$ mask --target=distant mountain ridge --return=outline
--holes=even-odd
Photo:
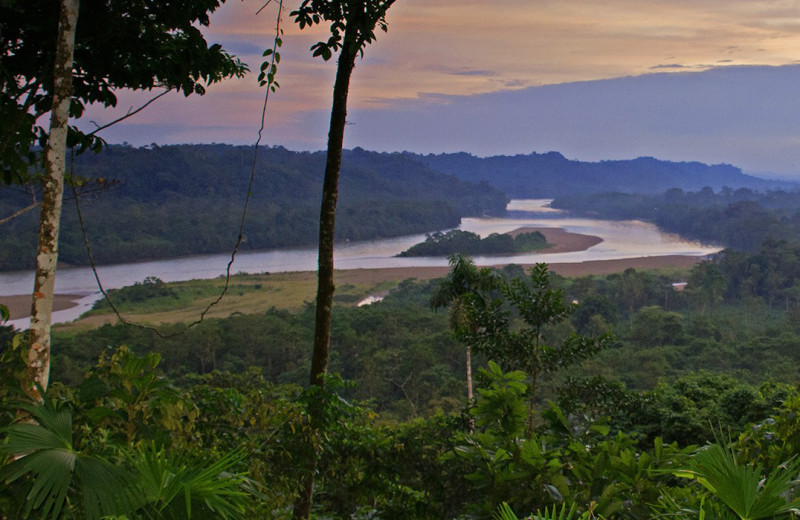
[[[430,155],[406,154],[433,169],[475,183],[485,182],[502,191],[512,198],[549,198],[568,195],[612,192],[654,194],[677,188],[688,191],[695,191],[707,186],[717,190],[726,186],[734,189],[745,188],[760,191],[776,189],[798,189],[798,184],[782,181],[768,180],[744,174],[740,168],[728,164],[708,165],[697,162],[674,162],[645,157],[629,160],[612,160],[597,162],[585,162],[567,159],[558,152],[534,153],[526,155],[478,157],[465,153],[457,153]]]

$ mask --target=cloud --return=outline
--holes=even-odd
[[[354,126],[348,128],[348,144],[396,149],[415,146],[487,153],[515,153],[560,146],[589,158],[661,150],[677,158],[683,146],[684,157],[723,157],[722,141],[730,145],[728,160],[750,164],[748,137],[738,141],[701,135],[701,129],[727,135],[741,128],[722,129],[721,121],[746,126],[752,122],[777,140],[775,146],[757,135],[751,140],[780,155],[786,155],[795,130],[784,128],[789,140],[782,140],[761,114],[731,120],[723,110],[708,111],[724,98],[731,100],[727,109],[754,106],[784,122],[782,110],[763,104],[763,96],[783,97],[757,88],[721,97],[683,79],[690,71],[711,70],[711,74],[696,77],[711,81],[713,70],[746,65],[781,66],[796,63],[800,52],[800,19],[792,2],[784,0],[651,0],[594,0],[521,2],[517,0],[404,0],[395,4],[388,14],[389,32],[378,34],[353,73],[349,104]],[[282,58],[277,77],[282,87],[269,99],[269,136],[276,144],[317,149],[324,143],[336,62],[311,58],[308,48],[326,34],[324,26],[300,31],[284,13]],[[168,125],[176,129],[151,133],[165,139],[203,139],[236,143],[257,126],[264,95],[251,73],[247,78],[212,86],[203,98],[169,97],[125,125],[140,128]],[[256,71],[263,51],[272,42],[276,12],[273,4],[256,17],[253,3],[228,1],[212,17],[206,36],[246,59]],[[114,112],[92,110],[92,119],[111,120]],[[121,128],[114,131],[120,139],[137,142]],[[690,132],[683,132],[673,124],[681,116]],[[720,122],[697,120],[696,113],[720,118]],[[673,88],[643,88],[650,81]],[[745,87],[714,82],[718,89]],[[619,105],[623,96],[630,96],[629,105]],[[552,108],[537,99],[547,99],[556,104]],[[609,103],[608,110],[590,104]],[[599,93],[612,86],[618,92]],[[129,106],[123,95],[121,111]],[[668,100],[685,99],[681,105]]]
[[[505,80],[501,82],[503,86],[511,89],[522,88],[520,87],[530,86],[530,82],[526,80],[522,79],[511,79],[509,80]]]
[[[650,67],[651,70],[664,69],[683,69],[690,68],[686,66],[686,65],[674,63],[675,64],[661,64]]]
[[[452,70],[450,71],[442,71],[447,74],[458,76],[473,76],[490,77],[495,75],[494,71],[488,70]]]
[[[784,0],[730,0],[695,0],[691,2],[623,0],[561,2],[554,0],[521,3],[517,0],[496,0],[489,2],[474,0],[406,0],[396,3],[388,13],[389,33],[380,33],[357,66],[352,104],[357,107],[361,99],[413,98],[420,92],[439,92],[458,95],[480,94],[525,85],[550,84],[610,78],[647,73],[660,65],[681,64],[685,69],[706,68],[724,58],[741,65],[785,65],[800,56],[800,33],[791,26],[798,20]],[[247,3],[229,2],[212,18],[211,33],[240,42],[249,38],[253,43],[249,51],[264,47],[270,36],[273,13],[268,8],[258,17]],[[281,71],[289,76],[286,88],[308,90],[311,83],[326,93],[329,82],[301,79],[318,61],[309,58],[307,48],[324,35],[324,27],[301,32],[284,16],[284,58]]]
[[[750,171],[770,171],[786,174],[800,174],[800,130],[796,123],[800,116],[800,101],[795,92],[800,79],[800,66],[768,67],[729,67],[698,72],[661,73],[606,80],[579,82],[470,96],[425,96],[426,103],[418,105],[404,101],[396,107],[375,111],[357,111],[352,115],[353,127],[348,129],[350,145],[386,151],[411,150],[426,153],[465,151],[482,155],[526,153],[532,151],[559,151],[572,158],[595,160],[649,156],[682,161],[695,160],[710,163],[731,163]]]

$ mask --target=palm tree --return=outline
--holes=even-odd
[[[717,443],[701,448],[691,460],[691,468],[675,472],[677,476],[692,479],[702,486],[714,497],[724,504],[727,510],[741,520],[754,520],[771,518],[797,510],[800,505],[800,499],[793,492],[797,485],[796,477],[800,467],[800,459],[793,459],[772,469],[766,476],[760,467],[747,464],[741,464],[730,447]]]
[[[447,276],[437,286],[430,298],[430,304],[433,309],[437,309],[449,306],[449,320],[450,328],[458,335],[462,333],[474,334],[476,325],[470,320],[468,311],[470,306],[485,301],[485,293],[499,286],[499,278],[493,270],[487,267],[478,269],[470,257],[459,252],[448,257],[451,269]],[[470,344],[466,344],[467,397],[470,405],[473,401],[473,393]]]
[[[102,458],[82,452],[74,445],[72,412],[65,404],[49,400],[42,390],[42,403],[22,404],[17,407],[28,413],[33,422],[13,425],[5,428],[5,442],[0,443],[0,453],[12,460],[0,470],[0,479],[6,486],[20,480],[23,488],[28,487],[27,494],[22,495],[24,513],[20,511],[20,518],[28,518],[34,510],[42,518],[65,518],[71,502],[82,504],[82,516],[88,519],[97,519],[110,515],[116,515],[134,510],[140,501],[131,475]]]
[[[76,445],[73,429],[73,412],[65,403],[50,400],[42,391],[43,402],[17,406],[29,414],[33,422],[4,427],[5,441],[0,440],[0,453],[10,460],[0,470],[0,480],[9,489],[15,484],[20,509],[15,517],[66,518],[78,517],[90,520],[121,516],[131,518],[160,518],[174,520],[197,518],[243,519],[249,495],[244,490],[247,479],[232,469],[244,458],[240,452],[232,452],[217,460],[195,456],[167,454],[164,448],[152,446],[109,446],[102,441],[115,455],[115,463]]]

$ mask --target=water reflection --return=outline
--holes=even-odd
[[[651,224],[639,221],[612,221],[569,217],[559,210],[548,207],[550,200],[512,200],[507,208],[511,211],[509,218],[463,218],[460,228],[484,236],[493,233],[504,233],[522,227],[559,227],[571,232],[599,236],[604,241],[584,251],[568,253],[531,253],[509,256],[474,257],[477,265],[493,265],[511,263],[557,262],[564,263],[649,256],[676,255],[706,255],[717,252],[720,248],[684,240],[674,235],[661,232]],[[157,261],[103,266],[97,270],[106,289],[117,288],[141,281],[148,276],[155,276],[165,281],[213,278],[224,275],[230,255],[205,255]],[[338,269],[432,266],[447,266],[447,259],[440,257],[395,258],[397,254],[425,239],[424,234],[387,239],[337,244],[335,263]],[[232,268],[233,272],[259,273],[316,270],[317,249],[303,249],[239,252]],[[78,307],[54,313],[54,322],[71,321],[90,308],[100,296],[92,271],[87,268],[60,268],[57,275],[56,293],[82,295]],[[3,295],[29,294],[33,285],[33,272],[0,273],[0,302]],[[17,328],[26,328],[28,319],[13,321]]]

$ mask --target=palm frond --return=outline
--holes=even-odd
[[[733,512],[743,520],[752,520],[771,517],[788,512],[798,505],[793,502],[788,502],[784,496],[797,485],[795,477],[800,469],[800,459],[796,459],[773,469],[765,479],[760,468],[756,466],[739,464],[731,450],[718,443],[701,449],[693,458],[691,469],[677,473],[678,476],[694,479],[727,506]]]
[[[588,520],[591,518],[601,518],[593,516],[591,512],[587,512],[576,518],[577,505],[573,503],[568,509],[566,504],[562,504],[560,509],[554,505],[551,510],[547,508],[539,511],[533,515],[525,518],[532,520]],[[503,502],[493,516],[493,520],[520,520],[507,503]]]
[[[74,502],[83,504],[85,518],[98,519],[105,515],[114,514],[133,510],[133,488],[127,473],[104,460],[75,450],[72,441],[72,412],[65,406],[45,399],[42,404],[27,404],[22,406],[39,424],[16,424],[3,429],[5,437],[0,449],[4,454],[17,458],[0,470],[0,480],[8,484],[26,478],[31,486],[26,497],[26,517],[34,510],[44,518],[59,518],[70,494],[75,494]]]
[[[46,449],[28,454],[14,461],[3,468],[1,477],[4,482],[11,483],[25,476],[29,476],[32,483],[26,498],[26,517],[34,510],[40,510],[42,518],[58,518],[64,506],[71,481],[75,462],[75,455],[71,452],[61,449]]]
[[[518,518],[509,505],[505,502],[503,502],[493,516],[493,520],[519,520]]]
[[[229,453],[215,462],[211,462],[183,455],[169,456],[163,448],[157,449],[151,445],[146,447],[141,447],[133,454],[131,462],[135,469],[147,501],[146,509],[152,511],[157,518],[185,518],[210,516],[214,518],[229,519],[242,518],[245,510],[245,501],[248,496],[241,487],[246,480],[244,476],[230,470],[243,459],[243,455],[238,452]]]
[[[559,512],[557,506],[553,506],[552,510],[545,508],[543,512],[540,511],[531,517],[534,520],[572,520],[575,518],[576,510],[576,504],[573,503],[571,507],[568,510],[566,504],[563,504]],[[588,513],[578,517],[578,520],[589,519]]]

